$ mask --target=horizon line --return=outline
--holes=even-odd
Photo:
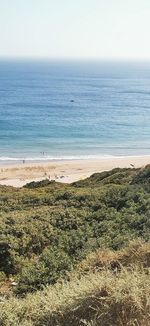
[[[143,63],[150,63],[150,58],[120,58],[98,57],[57,57],[39,56],[40,57],[34,56],[0,56],[0,61],[45,61],[62,62],[60,61],[66,62],[70,61],[71,62],[79,61],[80,62],[91,62],[95,61],[100,62],[122,62]]]

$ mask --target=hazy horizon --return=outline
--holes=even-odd
[[[59,62],[66,63],[72,62],[73,63],[84,63],[85,61],[85,64],[89,62],[94,63],[114,63],[112,64],[119,63],[123,63],[124,64],[129,63],[134,64],[138,63],[145,64],[150,64],[150,57],[149,59],[137,58],[136,59],[132,58],[124,58],[126,59],[120,58],[103,58],[83,57],[43,57],[45,56],[41,57],[35,56],[36,57],[28,56],[29,57],[21,56],[0,56],[0,61],[13,62],[17,61],[30,62],[28,61],[35,62],[46,62],[46,63],[50,62],[59,63]]]

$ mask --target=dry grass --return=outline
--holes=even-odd
[[[79,273],[90,271],[97,271],[106,268],[113,270],[120,270],[124,267],[130,268],[130,266],[137,265],[145,268],[149,268],[150,266],[150,242],[145,242],[140,239],[138,240],[132,241],[130,242],[128,247],[118,251],[108,250],[109,249],[103,250],[98,250],[95,252],[88,255],[86,259],[81,262],[78,266]]]
[[[50,286],[34,294],[30,294],[24,299],[19,299],[12,297],[9,300],[3,299],[1,303],[0,322],[0,326],[36,326],[77,326],[81,325],[94,326],[148,326],[150,315],[150,304],[149,300],[150,288],[150,281],[148,265],[149,265],[149,252],[150,244],[143,244],[139,242],[130,245],[128,249],[121,251],[116,254],[108,250],[106,256],[102,252],[101,257],[99,251],[99,259],[104,262],[109,262],[109,259],[113,261],[117,258],[117,262],[119,257],[123,267],[117,272],[106,267],[102,268],[96,272],[91,270],[79,278],[79,271],[71,277],[70,282],[66,282],[58,283],[54,286]],[[89,256],[86,261],[93,265],[92,256]],[[84,260],[82,267],[86,265]],[[133,258],[134,265],[131,264]],[[130,268],[126,265],[130,264]]]

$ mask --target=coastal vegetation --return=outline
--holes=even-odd
[[[94,326],[99,325],[110,326],[135,325],[148,326],[149,320],[149,293],[150,281],[149,277],[150,255],[150,166],[140,169],[115,169],[107,172],[97,173],[86,179],[70,184],[63,184],[47,180],[39,182],[33,182],[20,189],[0,185],[0,223],[1,227],[0,248],[0,283],[1,303],[0,324],[4,326],[13,325],[60,325],[65,326],[69,324],[74,326],[83,325]]]

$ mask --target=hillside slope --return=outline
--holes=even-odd
[[[71,272],[79,262],[85,258],[89,253],[99,249],[109,248],[114,250],[118,250],[128,244],[130,240],[138,238],[148,241],[150,234],[149,230],[150,224],[150,165],[142,169],[117,169],[107,172],[96,174],[85,180],[74,183],[70,185],[51,182],[47,180],[36,183],[31,183],[20,189],[15,189],[11,187],[0,186],[0,223],[1,227],[0,256],[0,279],[8,284],[8,293],[12,291],[19,295],[24,295],[28,292],[32,292],[43,288],[43,285],[53,284],[61,278],[67,279],[68,272]],[[16,282],[16,286],[12,286],[12,282]]]
[[[134,241],[126,248],[116,252],[111,250],[97,251],[91,254],[83,261],[79,264],[74,272],[69,275],[69,280],[65,282],[61,280],[53,286],[48,286],[42,291],[38,291],[33,294],[28,294],[25,299],[10,297],[8,300],[4,298],[0,304],[0,325],[5,326],[69,326],[67,325],[78,326],[84,325],[91,326],[133,326],[137,325],[144,326],[149,326],[150,303],[150,277],[149,273],[150,261],[150,243],[143,243],[139,241]]]

